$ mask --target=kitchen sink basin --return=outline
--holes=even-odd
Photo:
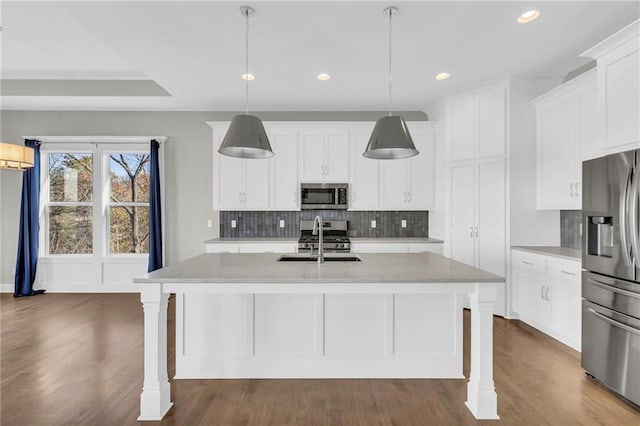
[[[300,255],[282,255],[276,260],[279,262],[317,262],[318,256]],[[329,256],[325,255],[324,259],[326,263],[327,262],[360,262],[361,260],[358,256],[349,255]]]

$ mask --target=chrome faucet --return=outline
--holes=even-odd
[[[314,235],[319,235],[318,252],[318,263],[324,263],[323,240],[323,224],[322,219],[319,215],[314,218],[312,233]]]

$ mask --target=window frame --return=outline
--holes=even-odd
[[[110,235],[109,209],[112,205],[110,201],[110,194],[109,155],[113,153],[135,153],[150,152],[150,141],[154,139],[160,142],[160,158],[161,194],[164,194],[164,167],[163,163],[164,155],[164,143],[167,137],[77,137],[69,137],[59,136],[51,137],[25,136],[25,138],[41,140],[41,177],[40,208],[39,257],[47,261],[53,261],[66,263],[77,261],[82,263],[91,262],[97,260],[104,262],[129,260],[136,263],[148,260],[148,253],[110,253],[109,246]],[[49,254],[49,207],[61,202],[49,202],[49,157],[50,153],[91,153],[93,157],[93,189],[92,200],[93,214],[93,254]],[[151,203],[133,203],[148,207]],[[162,203],[161,209],[164,209],[164,196],[161,195]],[[164,214],[162,228],[164,230]],[[163,245],[163,257],[165,250]]]

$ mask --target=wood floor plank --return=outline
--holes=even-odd
[[[640,412],[585,375],[580,366],[580,354],[522,323],[496,318],[494,322],[495,383],[499,397],[500,422],[477,422],[463,404],[466,394],[466,380],[172,380],[172,396],[175,406],[162,422],[145,424],[179,425],[286,426],[370,425],[395,426],[503,424],[510,425],[595,425],[640,426]],[[0,424],[9,426],[38,425],[136,425],[143,374],[143,316],[138,294],[47,294],[29,298],[14,299],[9,293],[0,296]],[[169,373],[171,378],[175,371],[175,303],[172,297],[169,303]],[[463,371],[469,373],[469,314],[465,313],[465,355]]]

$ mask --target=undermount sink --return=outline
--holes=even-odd
[[[276,260],[279,262],[317,262],[318,258],[317,256],[301,255],[282,255]],[[329,256],[325,255],[324,260],[326,262],[360,262],[361,260],[359,257],[351,255]]]

